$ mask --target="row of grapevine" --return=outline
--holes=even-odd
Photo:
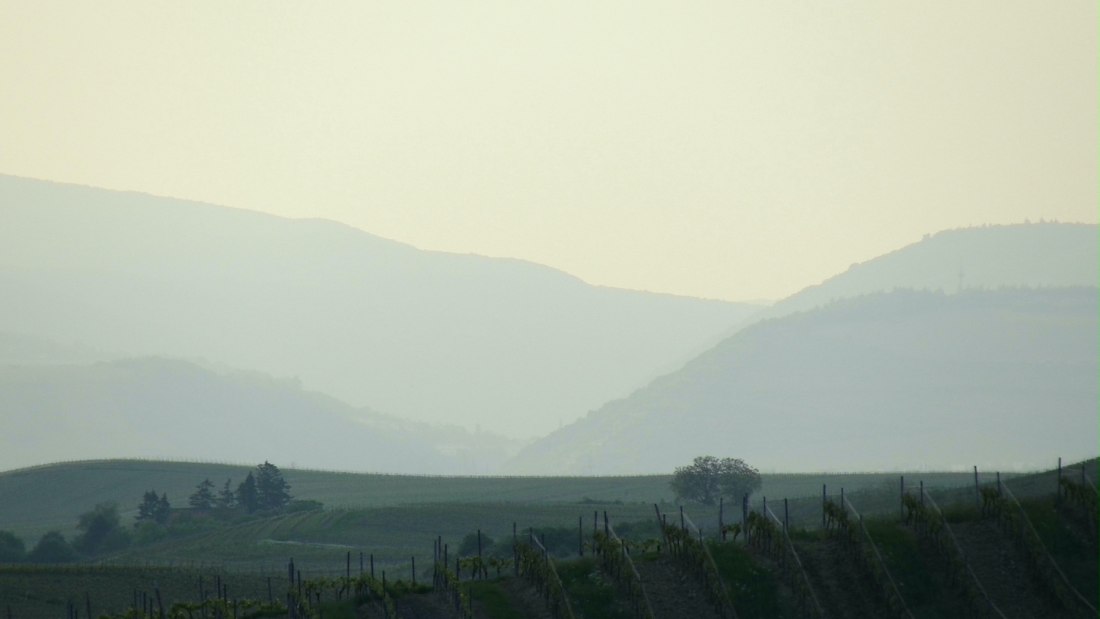
[[[939,507],[928,493],[921,486],[919,498],[906,491],[902,496],[902,501],[905,512],[905,522],[914,527],[919,537],[931,544],[942,559],[951,583],[962,593],[974,617],[998,617],[1005,619],[1005,615],[994,603],[969,564],[962,549]]]
[[[638,619],[654,619],[654,613],[638,572],[630,556],[627,545],[617,536],[607,520],[605,512],[605,530],[594,532],[593,549],[600,560],[602,569],[617,580],[622,587],[626,589],[634,616]]]
[[[268,601],[251,598],[229,597],[229,587],[218,574],[213,577],[213,590],[207,589],[205,579],[199,574],[198,581],[199,601],[173,601],[166,606],[159,586],[154,579],[152,592],[133,589],[130,607],[122,611],[93,613],[91,597],[87,591],[84,596],[84,609],[71,601],[67,604],[67,618],[80,619],[82,609],[86,618],[115,619],[245,619],[253,617],[288,614],[287,605],[274,600],[269,577],[268,582]],[[48,571],[54,574],[57,570],[79,572],[95,571],[97,567],[91,566],[48,568],[40,566],[29,569],[33,571]],[[11,607],[7,608],[7,615],[11,619]],[[101,568],[97,569],[109,571],[116,568]],[[19,571],[29,571],[25,568]]]
[[[663,516],[655,504],[659,525],[670,554],[678,559],[689,571],[702,580],[706,592],[718,614],[725,619],[736,619],[737,615],[732,599],[704,540],[701,532],[680,507],[681,526],[669,525],[666,516]],[[689,524],[697,535],[688,529]]]
[[[1066,504],[1083,513],[1084,519],[1090,525],[1086,528],[1094,544],[1097,539],[1097,524],[1100,520],[1098,516],[1098,506],[1100,506],[1100,498],[1095,485],[1087,476],[1082,468],[1080,483],[1069,477],[1059,477],[1059,497],[1064,500]]]
[[[746,544],[770,554],[779,562],[785,579],[795,592],[799,610],[802,616],[814,619],[821,619],[826,615],[813,589],[805,569],[786,528],[765,503],[762,512],[750,511],[746,515],[745,526]]]
[[[336,578],[319,577],[304,580],[291,559],[287,568],[289,582],[283,599],[276,601],[269,582],[268,600],[230,598],[227,585],[217,576],[211,590],[207,590],[201,577],[199,581],[199,601],[176,601],[165,607],[159,588],[154,585],[155,596],[135,591],[133,603],[129,609],[118,613],[101,613],[97,616],[102,619],[243,619],[276,616],[284,616],[290,619],[323,619],[322,603],[327,599],[355,599],[359,604],[372,599],[378,602],[387,619],[400,619],[391,591],[395,587],[401,589],[408,588],[407,584],[399,581],[393,585],[387,584],[384,571],[381,581],[366,573],[353,578],[348,570],[348,575]],[[70,606],[69,619],[78,619],[79,612]],[[86,613],[91,617],[90,601]]]
[[[841,539],[851,550],[855,563],[876,585],[879,592],[893,615],[905,619],[913,619],[913,615],[907,605],[885,563],[873,539],[864,524],[862,516],[842,494],[843,506],[826,498],[824,506],[826,529]],[[853,525],[848,513],[855,514],[857,523]]]
[[[376,578],[374,574],[372,554],[370,572],[364,572],[361,567],[359,576],[352,576],[350,554],[347,552],[345,576],[330,578],[321,577],[303,580],[300,571],[296,570],[292,558],[288,565],[288,573],[290,584],[287,595],[288,615],[290,619],[311,619],[320,615],[320,610],[326,591],[331,591],[331,597],[337,600],[354,597],[357,601],[364,602],[373,599],[380,605],[387,619],[400,619],[392,592],[393,588],[408,589],[409,585],[399,580],[391,584],[387,582],[385,570],[381,572],[381,578]]]
[[[542,594],[549,610],[557,619],[574,619],[574,615],[561,580],[545,548],[532,533],[526,543],[517,540],[514,544],[517,574],[523,577]]]
[[[982,514],[995,518],[1005,532],[1015,540],[1022,553],[1026,558],[1029,566],[1050,593],[1069,611],[1083,616],[1097,617],[1097,608],[1075,589],[1043,543],[1026,512],[1008,487],[998,482],[995,486],[986,486],[981,488]]]
[[[244,619],[273,616],[282,616],[289,615],[286,606],[280,603],[273,604],[256,600],[234,600],[229,602],[219,599],[210,599],[203,602],[175,602],[168,609],[160,608],[131,608],[121,613],[111,614],[106,613],[98,615],[100,619],[194,619],[200,617],[209,617],[215,619]]]
[[[449,607],[453,609],[458,619],[473,619],[472,601],[468,592],[462,588],[458,570],[461,560],[456,556],[456,571],[450,571],[447,554],[444,548],[440,548],[441,542],[437,542],[435,552],[436,559],[434,563],[433,574],[433,587],[436,592],[447,600]]]

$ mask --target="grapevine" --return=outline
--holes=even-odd
[[[658,520],[671,555],[677,557],[681,563],[701,579],[708,596],[720,616],[727,619],[736,619],[737,615],[731,598],[714,561],[700,535],[698,539],[685,528],[667,524],[663,518]]]

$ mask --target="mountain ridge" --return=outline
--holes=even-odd
[[[721,332],[759,310],[757,306],[592,286],[565,272],[524,261],[424,251],[324,219],[292,220],[249,211],[175,200],[153,201],[164,208],[148,208],[146,196],[0,177],[0,210],[8,224],[0,233],[0,283],[18,302],[0,308],[0,323],[10,332],[72,342],[125,355],[200,358],[280,376],[299,376],[305,385],[356,405],[419,421],[489,428],[516,437],[537,436],[662,372],[668,359],[692,355],[716,341]]]
[[[1095,441],[1097,322],[1097,288],[973,290],[957,295],[906,290],[838,301],[832,305],[756,322],[675,371],[529,445],[506,465],[509,472],[528,473],[549,469],[576,473],[653,472],[671,470],[704,453],[742,457],[765,469],[780,461],[798,468],[807,457],[832,471],[881,467],[887,460],[908,468],[921,462],[887,458],[882,445],[902,448],[895,438],[899,430],[928,442],[923,445],[930,466],[949,467],[969,461],[998,466],[1028,461],[1028,453],[1058,451],[1085,456]],[[1020,434],[1001,429],[980,440],[999,410],[1009,415]],[[1028,410],[1058,410],[1047,424],[1037,424]],[[1061,440],[1051,434],[1058,419],[1072,430]],[[973,443],[969,453],[953,454],[963,436]],[[872,445],[858,438],[881,434],[886,439]],[[854,457],[844,450],[867,451],[867,458]],[[958,416],[950,423],[945,410]],[[840,452],[824,448],[831,442]]]
[[[1080,223],[1040,222],[1032,223],[987,225],[948,229],[925,235],[922,240],[852,265],[847,269],[775,303],[762,314],[769,316],[815,307],[830,300],[898,288],[925,289],[958,292],[966,288],[1014,286],[1094,286],[1100,281],[1100,225]]]
[[[773,300],[761,299],[738,300],[689,295],[656,290],[623,287],[613,285],[592,283],[579,276],[559,268],[519,257],[490,255],[473,252],[461,252],[424,248],[406,241],[381,236],[364,229],[338,220],[322,217],[281,215],[240,207],[205,202],[201,200],[171,196],[136,190],[106,188],[87,184],[0,173],[0,181],[7,180],[46,184],[98,192],[109,192],[146,200],[175,202],[182,206],[211,208],[236,212],[243,215],[341,228],[368,238],[373,242],[391,244],[402,248],[434,255],[495,262],[512,263],[552,273],[596,289],[709,302],[741,304],[759,307],[767,306]]]

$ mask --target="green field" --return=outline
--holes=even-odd
[[[144,562],[155,564],[217,565],[228,569],[279,572],[290,556],[305,573],[330,575],[344,571],[347,552],[352,552],[357,563],[359,553],[374,554],[377,565],[393,566],[404,574],[414,555],[421,566],[430,565],[434,540],[440,535],[455,553],[464,535],[481,529],[485,537],[511,543],[513,521],[520,532],[567,527],[576,532],[579,518],[584,518],[585,531],[591,528],[593,511],[607,511],[617,523],[653,519],[653,506],[648,504],[547,504],[499,503],[427,504],[353,510],[331,510],[294,514],[244,523],[204,534],[137,547],[108,559],[113,564]]]
[[[174,506],[182,507],[199,482],[208,477],[219,487],[231,477],[234,488],[250,470],[249,466],[126,460],[66,463],[0,473],[0,528],[13,531],[28,540],[35,539],[48,530],[56,529],[68,534],[74,531],[77,516],[102,501],[117,502],[124,519],[132,519],[143,492],[150,489],[167,493]],[[375,508],[425,503],[512,502],[577,502],[587,498],[612,502],[621,501],[649,502],[672,498],[667,487],[668,478],[660,476],[568,478],[538,477],[452,477],[406,476],[315,471],[284,468],[283,472],[294,498],[321,501],[328,508]]]
[[[590,535],[594,513],[606,512],[623,537],[641,539],[656,537],[651,493],[670,518],[678,517],[678,506],[667,500],[666,478],[450,478],[359,475],[286,470],[297,497],[334,502],[342,486],[357,488],[356,498],[340,507],[212,525],[96,560],[94,565],[38,566],[0,566],[0,612],[10,606],[13,617],[59,617],[70,603],[83,610],[86,594],[95,613],[121,610],[131,605],[135,593],[151,596],[159,586],[166,603],[197,599],[200,575],[208,590],[216,575],[229,585],[232,597],[266,600],[268,578],[278,598],[290,556],[307,580],[343,575],[350,554],[353,575],[374,556],[376,571],[386,571],[390,581],[411,580],[414,556],[419,582],[430,582],[432,542],[439,535],[455,557],[463,536],[478,529],[510,551],[513,522],[522,534],[531,526],[557,553],[562,577],[575,608],[584,608],[593,616],[617,617],[623,607],[622,592],[607,583],[591,561],[576,562],[577,534]],[[910,530],[898,522],[899,473],[849,475],[785,475],[764,477],[768,492],[786,489],[803,494],[787,503],[793,527],[815,528],[821,516],[821,484],[834,498],[842,486],[851,503],[868,518],[869,528],[919,616],[965,616],[940,577],[933,557],[917,549]],[[3,504],[4,513],[33,513],[34,502],[67,488],[82,487],[94,502],[106,499],[88,489],[124,479],[134,488],[155,487],[149,480],[178,478],[185,495],[195,474],[208,475],[213,465],[127,462],[95,462],[44,467],[0,475],[0,492],[22,487],[24,505]],[[1057,473],[1047,472],[1003,479],[1024,504],[1045,543],[1081,592],[1096,596],[1096,553],[1067,528],[1053,501]],[[773,565],[740,544],[715,546],[715,559],[744,616],[789,616],[791,594]],[[907,474],[907,485],[916,486],[921,479],[958,523],[977,519],[972,472],[957,474]],[[531,602],[518,583],[509,581],[499,585],[488,582],[476,586],[475,597],[487,616],[510,616],[515,604]],[[717,508],[688,504],[685,513],[709,535],[717,529]],[[830,552],[822,532],[798,533],[799,543]],[[769,498],[769,507],[782,517],[783,499]],[[1086,463],[1087,475],[1096,480],[1097,461]],[[739,521],[739,510],[726,511],[726,522]],[[246,468],[212,469],[241,475]],[[760,510],[764,493],[754,497],[753,508]],[[1079,468],[1066,467],[1065,476],[1079,476]],[[981,473],[982,483],[994,480],[993,474]],[[358,500],[375,506],[346,507]],[[421,494],[410,492],[408,485],[418,486]],[[56,507],[55,519],[68,512]],[[0,520],[0,529],[15,528]],[[486,538],[486,552],[494,552]]]
[[[324,502],[325,511],[304,512],[228,524],[212,522],[208,526],[179,531],[167,539],[95,559],[98,563],[117,566],[139,565],[184,567],[193,570],[219,569],[264,575],[280,574],[291,556],[307,574],[330,575],[342,571],[349,551],[357,564],[359,555],[374,556],[377,568],[407,574],[413,556],[422,567],[430,561],[433,540],[440,537],[455,550],[464,536],[479,529],[488,537],[509,542],[514,522],[521,532],[530,527],[572,540],[580,519],[587,530],[595,513],[608,512],[612,523],[653,522],[653,503],[660,503],[663,512],[676,513],[666,476],[610,477],[443,477],[378,475],[283,469],[295,497]],[[115,460],[60,464],[0,473],[0,530],[11,530],[24,539],[28,550],[45,530],[59,529],[72,540],[78,515],[104,500],[120,504],[124,523],[130,523],[142,492],[149,489],[165,492],[180,507],[199,481],[208,477],[217,483],[244,478],[250,467],[215,464]],[[756,507],[765,495],[803,497],[790,502],[791,520],[799,526],[814,526],[820,516],[820,487],[824,482],[833,493],[843,486],[868,514],[896,507],[896,474],[765,474],[763,491],[753,496]],[[705,531],[717,531],[718,507],[688,504],[687,515]],[[967,473],[923,473],[929,487],[947,488],[971,483]],[[726,506],[725,521],[737,521],[741,510]],[[576,546],[569,540],[564,547],[571,553]],[[772,498],[773,511],[782,504]]]
[[[117,502],[124,520],[132,519],[144,492],[151,489],[167,493],[174,506],[182,507],[199,482],[208,477],[219,487],[231,477],[234,487],[249,472],[251,466],[218,464],[130,460],[107,460],[55,464],[0,473],[0,530],[12,530],[30,545],[48,530],[58,530],[70,537],[74,533],[77,516],[102,502]],[[376,508],[429,503],[577,503],[582,501],[640,503],[672,501],[674,497],[668,486],[669,476],[585,477],[464,477],[408,476],[282,469],[295,498],[321,501],[328,508]],[[774,499],[819,496],[822,483],[834,488],[846,487],[848,491],[893,488],[900,473],[807,474],[763,474],[763,487],[757,495]],[[964,485],[970,482],[968,473],[904,473],[912,479],[922,477],[931,488]]]

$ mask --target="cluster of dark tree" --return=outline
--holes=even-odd
[[[70,543],[59,530],[45,533],[28,553],[22,540],[9,531],[0,531],[0,563],[30,562],[35,563],[57,563],[68,562],[125,548],[131,543],[131,536],[121,525],[117,506],[113,503],[100,503],[92,510],[80,515],[77,525],[78,534]]]
[[[213,482],[209,479],[202,480],[188,500],[189,508],[201,512],[221,512],[242,511],[249,514],[257,512],[278,512],[284,510],[291,502],[290,487],[283,477],[277,466],[266,461],[252,472],[233,490],[231,479],[227,479],[221,490],[215,495]]]
[[[0,531],[0,564],[21,562],[42,563],[63,563],[123,549],[133,543],[145,543],[171,534],[169,529],[186,527],[186,517],[178,510],[173,510],[167,495],[150,490],[145,492],[139,505],[133,533],[122,525],[117,504],[101,502],[92,510],[80,515],[77,525],[78,533],[70,543],[59,530],[46,533],[28,553],[22,539],[8,531]],[[200,483],[187,502],[191,509],[183,512],[227,515],[282,512],[291,505],[290,488],[277,466],[266,461],[254,469],[233,491],[230,479],[216,496],[213,491],[214,485],[208,478]],[[298,509],[317,509],[322,506],[314,501],[295,502]]]
[[[235,513],[280,512],[291,503],[290,488],[276,465],[266,461],[248,474],[244,480],[233,490],[232,479],[227,479],[221,490],[215,493],[215,484],[208,478],[199,483],[188,499],[188,506],[192,512],[226,515]],[[166,525],[173,516],[172,508],[166,493],[158,495],[154,489],[146,492],[138,509],[135,526],[141,527],[149,524]]]
[[[135,526],[139,526],[143,523],[151,522],[161,525],[167,524],[171,515],[171,506],[166,493],[158,496],[155,490],[151,490],[144,493],[142,502],[139,506]]]
[[[762,481],[758,471],[740,459],[728,458],[717,458],[713,456],[701,456],[694,459],[693,464],[676,469],[670,484],[678,499],[698,502],[707,505],[714,505],[722,496],[738,502],[745,496],[761,488]]]

